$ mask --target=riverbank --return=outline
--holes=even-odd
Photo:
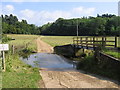
[[[29,65],[27,65],[20,60],[19,52],[24,49],[27,48],[28,48],[33,51],[35,51],[37,49],[35,41],[38,37],[37,35],[7,35],[10,37],[15,39],[15,40],[8,42],[10,49],[7,53],[6,51],[6,71],[2,73],[2,88],[39,88],[41,87],[39,83],[42,78],[40,75],[39,70],[39,68],[34,68]],[[11,47],[13,44],[15,48],[13,49],[15,50],[13,54],[12,49]]]

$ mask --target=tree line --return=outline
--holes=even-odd
[[[18,21],[18,18],[17,17],[12,15],[11,13],[8,17],[8,15],[2,16],[4,15],[1,15],[2,21],[2,32],[5,34],[40,34],[40,30],[39,27],[38,27],[33,24],[28,24],[26,20]]]
[[[70,19],[66,19],[60,18],[55,21],[56,22],[46,24],[41,27],[41,34],[44,35],[77,35],[77,27],[78,29],[78,35],[87,36],[95,36],[106,35],[113,36],[120,35],[120,17],[118,16],[113,15],[109,14],[102,14],[104,15],[99,16],[101,15],[97,15],[97,17],[91,17],[87,18],[87,17],[80,18]],[[77,26],[78,24],[78,28]]]
[[[26,20],[18,21],[18,18],[16,17],[11,14],[8,16],[9,15],[2,16],[4,15],[1,15],[2,21],[2,29],[3,33],[8,34],[27,34],[50,35],[59,35],[76,36],[77,34],[77,27],[78,29],[78,35],[81,36],[98,36],[103,35],[116,36],[120,35],[120,16],[117,16],[109,14],[97,15],[97,17],[88,17],[76,18],[70,19],[58,18],[55,22],[51,23],[44,24],[43,26],[38,26],[40,27],[33,25],[35,24],[28,24]]]

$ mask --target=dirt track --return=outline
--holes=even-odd
[[[36,41],[37,43],[37,52],[40,53],[40,52],[43,53],[52,53],[53,52],[53,48],[49,45],[41,40],[40,39],[39,37]]]
[[[68,71],[70,70],[66,71],[63,70],[65,69],[57,71],[59,69],[57,69],[54,71],[45,69],[41,69],[40,72],[41,76],[42,76],[45,88],[118,88],[118,85],[113,82],[102,77],[99,78],[97,75],[97,77],[95,76],[89,75],[82,72],[78,72],[77,70]],[[40,38],[38,38],[37,41],[38,52],[50,53],[54,51],[53,50],[51,46],[40,40]]]

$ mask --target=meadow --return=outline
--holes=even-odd
[[[41,40],[42,40],[47,43],[51,45],[53,47],[61,45],[72,44],[73,44],[73,36],[41,36]]]

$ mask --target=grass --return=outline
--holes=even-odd
[[[24,63],[19,59],[19,55],[18,54],[19,50],[24,49],[26,44],[29,43],[31,43],[28,46],[28,48],[32,48],[32,50],[36,50],[36,46],[35,39],[39,36],[35,35],[6,35],[8,36],[15,39],[15,40],[8,42],[9,45],[12,46],[10,45],[15,45],[15,49],[16,53],[14,54],[11,53],[11,48],[8,53],[7,51],[6,54],[6,71],[2,73],[2,88],[36,88],[41,87],[38,84],[38,83],[41,79],[40,72],[39,74],[39,69],[37,68],[33,68],[29,65],[27,65]]]
[[[41,36],[41,39],[47,43],[54,47],[55,46],[63,45],[68,44],[73,44],[73,37],[76,37],[74,36]],[[107,40],[114,41],[115,38],[113,37],[107,37]],[[119,43],[120,38],[118,38],[118,39],[117,43],[118,41],[117,46],[120,47],[120,41]],[[108,44],[114,45],[114,43],[110,42],[105,43]],[[101,38],[98,38],[98,40],[101,40]],[[84,37],[86,37],[85,35]],[[82,35],[82,37],[83,37],[83,36]],[[92,36],[91,35],[91,37],[92,37]]]
[[[38,88],[39,84],[38,86],[38,83],[41,78],[39,74],[39,69],[37,68],[32,68],[31,66],[24,64],[21,60],[20,62],[19,57],[16,53],[16,55],[7,54],[6,59],[6,72],[3,72],[3,79],[2,86],[3,84],[2,88]]]
[[[111,50],[104,50],[103,52],[113,57],[120,59],[120,52],[115,51]]]
[[[2,63],[0,61],[0,90],[2,87],[2,69],[1,71],[2,66],[1,68]],[[0,59],[2,62],[1,58]],[[1,55],[1,51],[0,53]]]
[[[73,36],[41,36],[41,39],[47,43],[54,47],[55,46],[64,45],[68,44],[72,44],[73,42]]]
[[[6,35],[11,38],[16,39],[9,42],[7,43],[11,46],[10,47],[13,45],[14,45],[16,50],[18,51],[22,49],[27,47],[34,51],[38,50],[37,49],[36,45],[35,42],[36,44],[35,39],[39,38],[38,37],[38,35],[23,35],[11,34]]]

